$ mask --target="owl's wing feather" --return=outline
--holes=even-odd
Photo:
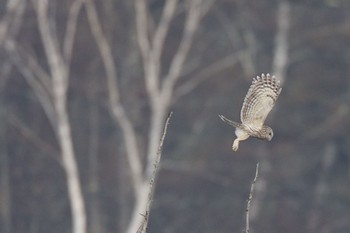
[[[276,79],[275,76],[266,75],[262,74],[261,76],[254,79],[245,97],[241,111],[241,120],[243,124],[250,125],[254,127],[260,128],[262,127],[267,116],[272,109],[281,91],[280,81]]]

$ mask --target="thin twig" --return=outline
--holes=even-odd
[[[253,197],[254,187],[258,177],[259,167],[259,163],[257,163],[256,168],[255,176],[253,181],[251,185],[249,196],[247,203],[246,214],[246,226],[245,233],[249,233],[250,231],[250,215],[249,217],[251,202]]]
[[[144,218],[137,232],[138,233],[144,233],[146,232],[149,216],[151,206],[154,194],[155,186],[155,180],[159,170],[159,165],[162,152],[163,145],[170,119],[171,119],[172,113],[171,111],[166,121],[161,139],[159,145],[157,153],[156,159],[154,162],[154,167],[153,172],[151,178],[149,182],[149,188],[148,199],[146,208],[146,212],[142,215]]]

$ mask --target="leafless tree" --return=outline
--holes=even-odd
[[[151,177],[153,169],[153,164],[157,155],[158,145],[161,138],[163,124],[177,91],[175,85],[181,76],[185,61],[194,39],[195,33],[199,25],[200,21],[211,5],[213,1],[205,1],[199,0],[189,1],[185,1],[183,6],[186,14],[183,33],[178,48],[173,57],[166,75],[162,78],[162,55],[165,43],[165,39],[168,33],[171,22],[176,15],[176,11],[180,4],[178,0],[167,0],[165,4],[159,21],[153,34],[149,28],[151,15],[148,8],[148,2],[144,0],[135,0],[134,3],[135,8],[136,34],[143,65],[145,86],[148,94],[151,111],[150,122],[146,155],[147,160],[145,166],[142,163],[141,157],[141,152],[138,146],[136,133],[122,103],[120,94],[117,68],[114,62],[111,46],[103,32],[93,0],[86,0],[86,4],[88,16],[92,31],[99,49],[105,69],[108,83],[109,105],[112,115],[116,122],[122,130],[130,172],[132,179],[132,184],[135,200],[135,204],[131,219],[125,232],[129,233],[133,233],[137,231],[142,220],[140,213],[146,213],[146,209],[148,197],[149,181]]]
[[[6,46],[12,61],[22,73],[26,80],[37,96],[53,128],[60,146],[62,165],[66,175],[68,192],[71,208],[73,233],[86,233],[86,214],[84,201],[74,147],[72,139],[71,127],[67,110],[67,93],[70,74],[70,64],[77,22],[77,18],[83,2],[79,0],[72,2],[70,9],[66,27],[66,31],[62,46],[60,43],[52,23],[53,19],[48,12],[50,2],[46,0],[33,0],[33,5],[36,12],[38,28],[48,63],[49,71],[39,65],[34,56],[30,54],[23,54],[18,48],[19,46],[13,41],[9,41]]]
[[[177,120],[191,123],[191,133],[179,138],[175,133],[171,155],[186,154],[190,148],[193,156],[205,149],[208,157],[202,154],[200,164],[190,156],[179,159],[167,159],[162,165],[164,182],[170,175],[191,175],[195,183],[197,178],[230,188],[234,181],[226,173],[239,171],[221,166],[222,160],[216,160],[217,166],[210,166],[210,149],[229,154],[215,143],[197,148],[209,127],[217,128],[214,121],[207,122],[216,112],[210,112],[211,106],[230,109],[230,102],[239,98],[240,82],[215,79],[228,75],[225,71],[228,67],[234,79],[243,77],[250,80],[262,67],[271,66],[271,72],[283,81],[290,75],[306,71],[316,74],[319,70],[307,70],[331,59],[335,62],[325,69],[328,74],[317,74],[317,82],[312,83],[314,75],[292,78],[280,100],[289,95],[289,104],[304,104],[308,101],[319,101],[334,113],[306,132],[289,130],[287,136],[280,132],[287,129],[281,127],[275,141],[270,144],[258,145],[255,149],[260,165],[259,178],[254,189],[254,197],[249,203],[250,232],[269,222],[260,220],[268,199],[270,182],[280,172],[289,177],[299,172],[294,170],[275,169],[273,161],[284,162],[286,158],[270,157],[272,152],[289,150],[285,153],[307,153],[297,151],[300,141],[308,147],[317,146],[324,154],[313,192],[316,198],[310,203],[311,209],[306,211],[305,227],[311,231],[319,231],[321,217],[329,215],[319,208],[330,191],[337,193],[338,182],[328,183],[328,174],[343,158],[343,148],[348,149],[348,139],[338,143],[338,138],[343,137],[349,116],[348,95],[345,91],[348,53],[340,51],[347,42],[349,27],[349,18],[341,7],[341,1],[324,1],[311,13],[312,6],[288,1],[268,2],[225,1],[203,0],[143,0],[123,1],[69,0],[63,1],[41,0],[7,0],[1,9],[0,30],[0,101],[0,192],[5,205],[0,205],[1,217],[0,231],[12,232],[31,224],[42,227],[72,217],[72,232],[107,232],[111,231],[130,232],[144,231],[150,213],[149,180],[154,180],[152,174],[166,117],[173,106],[179,109],[173,117]],[[31,179],[38,172],[46,172],[55,164],[62,167],[58,170],[66,178],[67,196],[55,197],[59,183],[38,194],[28,195],[23,200],[33,204],[37,197],[45,196],[49,201],[54,200],[47,211],[61,211],[58,218],[54,215],[43,216],[49,221],[38,224],[39,217],[45,215],[40,207],[25,206],[21,209],[16,208],[19,190],[24,187],[22,183],[14,185],[11,180],[23,177],[16,170],[28,172]],[[348,219],[332,215],[321,231],[327,232],[348,227]],[[171,232],[190,223],[191,212],[187,212],[188,216],[179,215],[163,230]],[[36,187],[43,188],[56,175],[52,173],[42,181],[32,180],[26,184],[34,192]],[[298,112],[285,115],[296,124],[303,124],[308,111]],[[192,102],[198,107],[203,106],[193,122],[194,113],[187,110],[185,118],[177,118]],[[332,44],[326,47],[338,52],[327,53],[326,59],[312,58],[312,63],[306,59],[323,52],[327,42]],[[299,92],[304,83],[313,85],[314,94],[305,96]],[[298,170],[308,169],[318,158],[308,156]],[[19,227],[15,223],[29,212],[36,217]],[[296,205],[288,195],[280,204],[297,206],[305,193],[301,191]],[[50,125],[41,122],[42,117],[31,113],[38,108],[43,111]],[[342,104],[330,89],[343,87]],[[25,155],[34,166],[23,166],[18,159]],[[220,90],[215,93],[203,82],[211,78],[208,82]],[[157,210],[163,211],[172,203],[161,202]],[[213,134],[206,136],[205,141],[223,133],[213,130]],[[190,93],[193,98],[187,103],[179,102]],[[13,150],[15,142],[21,141],[20,150]],[[326,136],[328,143],[322,147],[318,145]],[[69,217],[63,215],[68,205],[71,210]],[[211,99],[195,103],[197,97]],[[309,17],[313,19],[307,24],[300,25]],[[294,139],[298,133],[302,134],[296,143]],[[101,168],[112,160],[114,164]],[[43,155],[49,157],[48,161],[41,159]],[[300,57],[305,60],[300,68]],[[242,158],[230,157],[235,162]],[[332,87],[323,90],[329,82]],[[107,108],[111,114],[102,114]],[[181,128],[177,133],[182,134],[185,130]],[[196,88],[201,90],[197,93],[192,93]],[[285,105],[284,111],[292,109]],[[191,187],[200,187],[197,182]],[[209,16],[202,20],[209,10]],[[30,103],[22,108],[22,103]],[[100,192],[106,188],[108,193]]]

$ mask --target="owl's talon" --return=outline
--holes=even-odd
[[[235,139],[237,140],[234,140],[232,147],[233,152],[234,151],[237,151],[239,147],[239,140]]]

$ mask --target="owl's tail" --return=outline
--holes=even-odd
[[[219,115],[220,119],[224,122],[236,128],[240,128],[241,126],[241,124],[237,122],[232,121],[228,119],[222,115]]]

